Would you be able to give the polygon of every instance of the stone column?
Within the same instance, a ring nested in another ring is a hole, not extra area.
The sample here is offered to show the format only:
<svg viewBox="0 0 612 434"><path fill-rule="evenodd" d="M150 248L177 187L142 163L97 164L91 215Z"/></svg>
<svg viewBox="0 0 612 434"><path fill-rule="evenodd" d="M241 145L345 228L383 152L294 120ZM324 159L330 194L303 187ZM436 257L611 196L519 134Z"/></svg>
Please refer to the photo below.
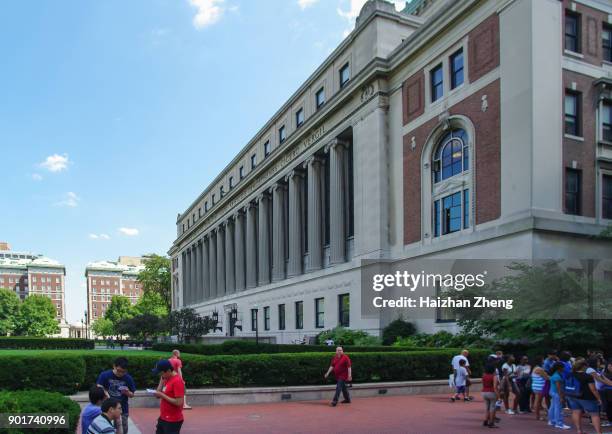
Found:
<svg viewBox="0 0 612 434"><path fill-rule="evenodd" d="M192 298L192 303L196 303L200 301L199 297L201 285L200 279L201 277L201 262L200 247L197 239L193 247L194 255L194 273L195 279Z"/></svg>
<svg viewBox="0 0 612 434"><path fill-rule="evenodd" d="M209 251L208 249L209 257L209 264L210 298L217 298L217 264L216 260L217 252L217 238L216 234L213 229L209 234Z"/></svg>
<svg viewBox="0 0 612 434"><path fill-rule="evenodd" d="M289 258L287 269L287 276L291 277L302 274L303 248L302 237L302 221L301 194L303 175L299 170L294 169L287 177L288 185L289 216L288 233L289 241L288 245L289 250L288 254Z"/></svg>
<svg viewBox="0 0 612 434"><path fill-rule="evenodd" d="M186 304L186 298L187 276L187 268L186 251L181 252L181 281L182 285L181 292L181 306L185 306Z"/></svg>
<svg viewBox="0 0 612 434"><path fill-rule="evenodd" d="M253 288L257 286L257 227L256 223L257 217L256 213L257 211L256 207L251 203L245 207L246 215L246 284L247 288Z"/></svg>
<svg viewBox="0 0 612 434"><path fill-rule="evenodd" d="M225 251L224 232L222 226L218 226L215 230L217 237L217 296L224 296L226 291L225 282Z"/></svg>
<svg viewBox="0 0 612 434"><path fill-rule="evenodd" d="M225 273L226 293L235 293L235 278L234 255L234 241L233 224L231 218L224 223L225 237Z"/></svg>
<svg viewBox="0 0 612 434"><path fill-rule="evenodd" d="M322 178L323 172L322 168L323 162L321 158L314 156L307 160L306 165L308 172L308 208L307 212L308 220L308 250L309 254L308 271L321 269L323 265L323 213L322 194L323 182Z"/></svg>
<svg viewBox="0 0 612 434"><path fill-rule="evenodd" d="M346 166L345 162L346 154L346 143L337 139L335 139L326 146L326 150L330 155L330 253L330 263L335 264L345 262L346 258L346 227L345 223L346 179Z"/></svg>
<svg viewBox="0 0 612 434"><path fill-rule="evenodd" d="M265 285L270 283L270 227L269 198L268 193L263 193L257 197L258 203L258 285Z"/></svg>
<svg viewBox="0 0 612 434"><path fill-rule="evenodd" d="M244 223L245 217L243 211L238 211L234 217L234 229L235 241L234 245L235 257L235 287L237 291L241 291L246 288L245 267L245 253L244 230Z"/></svg>
<svg viewBox="0 0 612 434"><path fill-rule="evenodd" d="M202 278L203 292L202 296L204 300L209 299L210 297L210 286L209 263L209 250L208 241L207 237L203 237L202 240L202 271L203 269Z"/></svg>
<svg viewBox="0 0 612 434"><path fill-rule="evenodd" d="M190 305L193 304L193 298L195 279L195 266L194 268L195 263L194 259L195 255L194 249L192 244L189 251L189 277L188 298L188 302Z"/></svg>
<svg viewBox="0 0 612 434"><path fill-rule="evenodd" d="M272 255L273 259L272 268L272 281L275 282L285 279L286 236L285 238L286 226L285 203L285 193L286 189L285 185L279 183L274 185L272 189L273 219L272 238Z"/></svg>

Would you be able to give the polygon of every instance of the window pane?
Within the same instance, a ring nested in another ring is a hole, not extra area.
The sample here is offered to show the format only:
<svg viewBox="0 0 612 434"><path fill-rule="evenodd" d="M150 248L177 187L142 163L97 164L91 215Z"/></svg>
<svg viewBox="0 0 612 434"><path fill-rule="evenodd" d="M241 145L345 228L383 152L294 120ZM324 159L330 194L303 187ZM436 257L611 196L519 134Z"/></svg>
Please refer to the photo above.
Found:
<svg viewBox="0 0 612 434"><path fill-rule="evenodd" d="M462 49L457 52L451 58L451 88L455 89L454 88L462 84L464 80L463 54Z"/></svg>
<svg viewBox="0 0 612 434"><path fill-rule="evenodd" d="M602 217L606 219L612 219L612 175L604 175L602 178Z"/></svg>
<svg viewBox="0 0 612 434"><path fill-rule="evenodd" d="M463 220L464 218L464 223L463 225L464 229L469 227L469 213L470 209L469 194L469 189L465 189L467 190L464 190L464 201L463 205L464 209L464 215Z"/></svg>
<svg viewBox="0 0 612 434"><path fill-rule="evenodd" d="M349 316L350 308L350 303L349 294L343 294L339 296L339 325L345 327L349 327L350 323L350 314Z"/></svg>
<svg viewBox="0 0 612 434"><path fill-rule="evenodd" d="M441 201L437 200L434 203L434 237L438 237L440 234L440 202Z"/></svg>
<svg viewBox="0 0 612 434"><path fill-rule="evenodd" d="M431 98L432 102L436 101L443 96L443 72L442 65L440 65L435 68L431 70L430 75L431 73Z"/></svg>
<svg viewBox="0 0 612 434"><path fill-rule="evenodd" d="M581 202L580 195L581 188L580 171L573 169L566 169L565 192L565 205L567 214L579 215L581 210L580 203Z"/></svg>
<svg viewBox="0 0 612 434"><path fill-rule="evenodd" d="M603 59L607 61L612 62L612 28L605 26L602 32Z"/></svg>
<svg viewBox="0 0 612 434"><path fill-rule="evenodd" d="M602 138L607 141L612 141L612 105L608 104L603 104L602 113Z"/></svg>
<svg viewBox="0 0 612 434"><path fill-rule="evenodd" d="M567 13L565 17L565 49L575 52L580 52L579 41L579 19L578 15Z"/></svg>

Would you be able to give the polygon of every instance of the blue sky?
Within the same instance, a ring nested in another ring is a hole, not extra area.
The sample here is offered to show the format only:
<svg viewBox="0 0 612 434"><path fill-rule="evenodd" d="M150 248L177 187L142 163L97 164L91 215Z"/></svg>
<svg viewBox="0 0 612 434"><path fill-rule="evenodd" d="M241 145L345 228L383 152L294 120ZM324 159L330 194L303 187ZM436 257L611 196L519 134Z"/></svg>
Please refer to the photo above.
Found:
<svg viewBox="0 0 612 434"><path fill-rule="evenodd" d="M0 240L8 241L14 250L42 253L67 265L67 317L70 322L80 321L86 307L85 264L97 260L116 260L119 255L165 254L175 237L176 213L182 212L349 32L363 0L60 0L8 0L0 4L0 50L2 54L0 118L1 191Z"/></svg>

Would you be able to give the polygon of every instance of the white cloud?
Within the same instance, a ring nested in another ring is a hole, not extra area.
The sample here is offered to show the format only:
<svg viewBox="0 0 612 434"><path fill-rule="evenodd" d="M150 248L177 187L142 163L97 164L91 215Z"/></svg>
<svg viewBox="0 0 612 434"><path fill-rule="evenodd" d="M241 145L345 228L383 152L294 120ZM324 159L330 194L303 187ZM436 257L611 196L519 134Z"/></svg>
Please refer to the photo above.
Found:
<svg viewBox="0 0 612 434"><path fill-rule="evenodd" d="M135 228L132 228L122 227L117 230L123 234L129 236L136 236L139 234L139 230Z"/></svg>
<svg viewBox="0 0 612 434"><path fill-rule="evenodd" d="M100 234L90 233L89 236L90 239L99 239L106 240L110 239L110 236L106 234L102 233Z"/></svg>
<svg viewBox="0 0 612 434"><path fill-rule="evenodd" d="M43 179L43 178L40 174L36 173L33 173L31 176L31 178L35 181L42 181Z"/></svg>
<svg viewBox="0 0 612 434"><path fill-rule="evenodd" d="M198 29L202 29L217 23L222 17L225 11L224 4L225 0L189 0L189 4L197 9L197 12L193 19L193 25Z"/></svg>
<svg viewBox="0 0 612 434"><path fill-rule="evenodd" d="M301 9L304 10L312 6L318 2L320 0L298 0L298 4Z"/></svg>
<svg viewBox="0 0 612 434"><path fill-rule="evenodd" d="M67 192L63 200L56 203L57 207L58 206L77 207L80 200L80 198L73 192Z"/></svg>
<svg viewBox="0 0 612 434"><path fill-rule="evenodd" d="M67 154L62 155L54 154L47 157L44 162L40 163L39 166L46 169L51 172L60 172L67 169L68 165L70 162Z"/></svg>

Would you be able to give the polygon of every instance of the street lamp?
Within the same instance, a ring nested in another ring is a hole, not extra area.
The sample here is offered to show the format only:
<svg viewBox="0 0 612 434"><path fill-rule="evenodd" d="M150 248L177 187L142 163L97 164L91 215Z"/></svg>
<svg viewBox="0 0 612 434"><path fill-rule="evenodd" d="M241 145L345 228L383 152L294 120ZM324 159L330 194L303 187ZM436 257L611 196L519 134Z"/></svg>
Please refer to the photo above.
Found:
<svg viewBox="0 0 612 434"><path fill-rule="evenodd" d="M256 345L258 345L258 327L259 329L258 322L258 305L253 305L255 316L254 321L256 337Z"/></svg>
<svg viewBox="0 0 612 434"><path fill-rule="evenodd" d="M84 312L85 336L85 339L88 339L89 337L88 324L88 313L86 309Z"/></svg>

